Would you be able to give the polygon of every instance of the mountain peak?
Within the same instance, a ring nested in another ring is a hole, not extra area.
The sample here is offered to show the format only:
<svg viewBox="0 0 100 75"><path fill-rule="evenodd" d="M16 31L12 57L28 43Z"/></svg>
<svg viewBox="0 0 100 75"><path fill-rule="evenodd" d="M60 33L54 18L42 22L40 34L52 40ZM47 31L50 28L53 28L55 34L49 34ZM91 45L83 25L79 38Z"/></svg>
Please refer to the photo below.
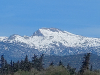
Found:
<svg viewBox="0 0 100 75"><path fill-rule="evenodd" d="M63 55L77 54L82 53L88 52L92 52L98 55L100 55L100 38L91 38L85 37L78 35L73 34L69 32L60 30L61 29L53 28L40 28L42 29L38 29L33 35L33 36L30 37L26 36L14 35L16 34L9 36L11 37L7 38L1 37L0 40L1 40L0 42L2 45L2 49L0 49L1 50L11 49L11 47L15 49L15 50L14 54L15 53L20 49L23 50L19 52L22 53L20 52L24 53L28 53L29 52L34 53L34 51L35 49L35 52L44 53L50 55L50 54ZM7 44L11 43L10 44L10 45ZM0 46L1 48L1 44ZM3 42L5 43L2 43ZM15 47L17 48L14 48Z"/></svg>
<svg viewBox="0 0 100 75"><path fill-rule="evenodd" d="M43 36L43 35L40 30L41 29L37 30L37 31L33 33L33 36Z"/></svg>
<svg viewBox="0 0 100 75"><path fill-rule="evenodd" d="M8 38L9 37L0 37L0 41L6 41Z"/></svg>
<svg viewBox="0 0 100 75"><path fill-rule="evenodd" d="M14 38L21 36L17 34L14 34L12 35L8 38L9 40L16 39Z"/></svg>
<svg viewBox="0 0 100 75"><path fill-rule="evenodd" d="M34 36L44 36L45 33L49 34L47 33L51 31L52 32L60 32L58 31L64 32L59 29L55 28L41 28L37 30L33 35Z"/></svg>
<svg viewBox="0 0 100 75"><path fill-rule="evenodd" d="M53 32L57 32L62 31L62 30L55 28L42 28L38 30L48 30Z"/></svg>

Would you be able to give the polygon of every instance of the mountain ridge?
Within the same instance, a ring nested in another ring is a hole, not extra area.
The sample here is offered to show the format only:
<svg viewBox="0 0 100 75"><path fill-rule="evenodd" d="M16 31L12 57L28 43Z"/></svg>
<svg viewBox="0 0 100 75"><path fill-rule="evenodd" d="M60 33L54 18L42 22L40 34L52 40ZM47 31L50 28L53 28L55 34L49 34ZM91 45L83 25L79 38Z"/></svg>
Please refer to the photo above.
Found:
<svg viewBox="0 0 100 75"><path fill-rule="evenodd" d="M63 41L66 41L66 42L71 42L72 45L74 43L74 41L76 41L76 44L78 42L80 43L79 41L82 41L83 39L85 39L85 42L99 41L100 42L100 38L88 38L88 37L84 37L84 36L76 35L68 32L66 31L61 31L61 30L55 28L43 28L36 31L32 36L29 37L29 36L26 37L26 36L20 36L20 35L16 35L16 34L12 35L10 37L8 37L8 40L6 36L6 40L5 40L5 38L3 39L3 37L0 37L1 40L0 41L4 41L4 40L6 41L7 40L7 41L10 41L11 42L11 41L15 41L16 42L16 41L23 42L23 43L26 43L25 41L26 41L26 38L29 39L29 40L27 40L28 42L30 42L30 40L32 40L34 37L40 37L41 38L42 37L43 40L43 36L45 38L45 37L49 37L47 38L48 40L49 38L52 39L53 37L56 36L56 39L58 39L59 40L58 37L60 37L60 39L62 41L61 39L63 39ZM93 43L95 45L98 46L97 44L95 44L95 42ZM68 40L66 41L66 37ZM71 42L71 40L74 40ZM100 46L100 43L99 43L99 46ZM71 46L68 46L68 47L71 47ZM51 33L49 33L50 31ZM60 34L61 36L59 36ZM79 43L78 46L79 46ZM66 33L64 34L64 33ZM77 39L77 38L79 38ZM33 41L34 42L34 40ZM83 42L84 43L84 41ZM27 43L27 44L29 44ZM52 32L51 31L52 31ZM35 38L36 39L36 38ZM71 39L70 39L71 38ZM2 39L3 39L3 40ZM73 42L73 43L72 42ZM98 42L97 42L98 43ZM91 43L92 44L92 43Z"/></svg>
<svg viewBox="0 0 100 75"><path fill-rule="evenodd" d="M32 36L22 36L18 35L14 34L16 35L12 35L9 37L0 37L0 48L1 46L0 50L2 51L1 54L3 53L6 54L5 52L9 50L12 54L17 55L15 54L20 52L16 52L20 50L21 53L19 54L26 55L26 54L31 55L29 54L30 52L32 56L34 54L36 54L34 53L39 54L43 53L47 55L60 55L58 56L71 55L85 53L90 53L88 52L93 53L99 55L100 55L100 38L94 38L86 37L78 35L73 34L69 32L60 30L61 29L51 28L43 28L39 29L35 32L34 32ZM13 48L13 52L12 50L11 48Z"/></svg>

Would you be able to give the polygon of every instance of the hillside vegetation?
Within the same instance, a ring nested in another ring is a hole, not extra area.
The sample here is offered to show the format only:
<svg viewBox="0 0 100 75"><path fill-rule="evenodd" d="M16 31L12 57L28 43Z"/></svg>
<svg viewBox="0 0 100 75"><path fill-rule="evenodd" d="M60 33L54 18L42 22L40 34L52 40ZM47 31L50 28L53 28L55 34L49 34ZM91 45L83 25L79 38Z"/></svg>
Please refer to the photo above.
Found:
<svg viewBox="0 0 100 75"><path fill-rule="evenodd" d="M86 53L88 54L85 54L83 58L85 59L82 61L82 65L80 66L80 70L76 71L76 68L71 67L69 64L66 66L64 66L63 62L61 60L57 63L59 64L55 66L53 60L51 63L50 61L49 67L45 68L42 66L46 64L43 64L43 60L44 56L43 54L41 55L40 56L40 57L36 55L33 56L31 61L28 60L28 56L26 55L25 59L17 62L16 63L11 60L10 64L8 64L6 60L5 61L3 54L1 57L0 71L0 75L100 75L100 71L98 70L93 70L92 65L91 66L92 67L88 67L90 66L90 59L91 54L90 53Z"/></svg>

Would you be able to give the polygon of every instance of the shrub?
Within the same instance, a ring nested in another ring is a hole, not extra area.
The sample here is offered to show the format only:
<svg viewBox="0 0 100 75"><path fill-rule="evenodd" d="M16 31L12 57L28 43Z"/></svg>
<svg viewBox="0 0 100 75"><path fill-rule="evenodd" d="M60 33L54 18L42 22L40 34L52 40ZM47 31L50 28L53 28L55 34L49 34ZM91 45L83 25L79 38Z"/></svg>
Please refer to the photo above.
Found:
<svg viewBox="0 0 100 75"><path fill-rule="evenodd" d="M86 70L88 71L85 71L83 75L100 75L100 73L92 71Z"/></svg>
<svg viewBox="0 0 100 75"><path fill-rule="evenodd" d="M67 70L66 68L65 70L65 68L61 66L54 67L50 66L52 67L47 68L45 74L46 75L70 75L70 74Z"/></svg>

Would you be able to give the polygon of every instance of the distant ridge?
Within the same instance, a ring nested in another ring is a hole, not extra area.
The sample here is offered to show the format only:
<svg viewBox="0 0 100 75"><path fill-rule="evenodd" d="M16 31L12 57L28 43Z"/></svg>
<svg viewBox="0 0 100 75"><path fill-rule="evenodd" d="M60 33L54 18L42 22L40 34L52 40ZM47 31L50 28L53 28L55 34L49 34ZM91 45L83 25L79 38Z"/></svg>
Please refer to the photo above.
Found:
<svg viewBox="0 0 100 75"><path fill-rule="evenodd" d="M8 56L10 57L21 58L25 56L26 54L29 55L30 59L33 54L39 54L44 53L46 55L56 55L60 56L69 55L74 55L84 53L90 53L88 52L98 55L100 55L100 38L91 38L78 35L73 34L69 32L60 30L61 29L53 28L42 28L40 29L39 29L35 32L34 32L32 36L25 36L15 35L17 34L12 35L9 37L0 37L0 54L10 55Z"/></svg>

